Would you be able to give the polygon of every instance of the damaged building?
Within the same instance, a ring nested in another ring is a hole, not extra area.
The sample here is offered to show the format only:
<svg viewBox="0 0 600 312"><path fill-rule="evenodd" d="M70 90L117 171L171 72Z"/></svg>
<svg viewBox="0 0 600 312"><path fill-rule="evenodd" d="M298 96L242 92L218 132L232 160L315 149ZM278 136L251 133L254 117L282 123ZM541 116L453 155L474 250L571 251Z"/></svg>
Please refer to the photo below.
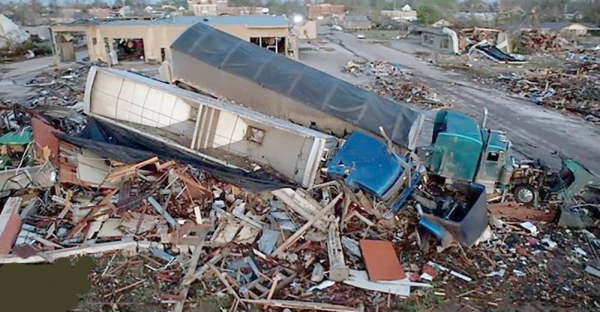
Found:
<svg viewBox="0 0 600 312"><path fill-rule="evenodd" d="M171 58L170 45L178 36L190 26L196 23L201 22L226 32L245 41L250 42L279 54L292 58L298 59L297 46L288 29L288 19L284 16L249 15L245 16L181 16L153 19L78 20L67 24L57 25L51 27L53 41L55 48L55 54L60 56L62 61L70 61L74 59L74 55L71 51L69 38L75 34L81 34L85 37L84 41L87 46L87 51L91 61L101 61L113 64L129 61L162 62Z"/></svg>

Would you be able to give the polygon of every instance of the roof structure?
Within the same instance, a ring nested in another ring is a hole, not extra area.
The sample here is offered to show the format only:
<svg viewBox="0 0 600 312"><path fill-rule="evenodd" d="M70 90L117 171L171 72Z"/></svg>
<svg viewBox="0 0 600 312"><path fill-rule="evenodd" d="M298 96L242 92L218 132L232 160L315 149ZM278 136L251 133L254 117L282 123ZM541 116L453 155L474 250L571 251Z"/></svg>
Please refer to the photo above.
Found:
<svg viewBox="0 0 600 312"><path fill-rule="evenodd" d="M370 22L370 21L367 16L361 15L348 15L344 17L344 21L353 22Z"/></svg>
<svg viewBox="0 0 600 312"><path fill-rule="evenodd" d="M63 25L67 26L96 25L120 27L127 26L143 26L166 25L174 25L189 26L201 22L212 26L219 25L244 25L247 27L287 27L289 23L287 17L280 15L242 15L238 16L179 16L149 19L109 19L101 20L97 19L79 20L69 23Z"/></svg>
<svg viewBox="0 0 600 312"><path fill-rule="evenodd" d="M197 61L219 69L233 75L250 81L261 88L271 90L296 102L340 119L376 134L380 134L379 127L383 128L392 141L405 147L412 148L415 144L413 136L422 121L422 115L409 106L378 95L313 68L243 40L202 23L197 23L184 31L171 45L171 50L188 56ZM179 63L173 58L173 70L191 65L184 62ZM196 75L188 80L208 79ZM227 97L228 93L219 95Z"/></svg>
<svg viewBox="0 0 600 312"><path fill-rule="evenodd" d="M3 145L26 145L30 143L32 139L32 133L30 129L25 129L27 130L20 131L10 132L0 137L0 144Z"/></svg>
<svg viewBox="0 0 600 312"><path fill-rule="evenodd" d="M443 31L443 27L421 27L416 29L416 32L431 34L448 36L448 34Z"/></svg>

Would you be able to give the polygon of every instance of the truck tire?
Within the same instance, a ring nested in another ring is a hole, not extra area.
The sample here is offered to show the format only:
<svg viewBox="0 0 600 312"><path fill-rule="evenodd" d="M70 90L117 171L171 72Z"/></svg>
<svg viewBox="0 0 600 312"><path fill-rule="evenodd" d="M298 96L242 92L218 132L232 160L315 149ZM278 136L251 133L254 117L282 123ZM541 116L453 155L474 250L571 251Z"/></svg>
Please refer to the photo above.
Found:
<svg viewBox="0 0 600 312"><path fill-rule="evenodd" d="M513 193L515 199L518 203L527 204L532 204L535 200L536 193L534 188L530 185L521 185L517 187L516 187Z"/></svg>

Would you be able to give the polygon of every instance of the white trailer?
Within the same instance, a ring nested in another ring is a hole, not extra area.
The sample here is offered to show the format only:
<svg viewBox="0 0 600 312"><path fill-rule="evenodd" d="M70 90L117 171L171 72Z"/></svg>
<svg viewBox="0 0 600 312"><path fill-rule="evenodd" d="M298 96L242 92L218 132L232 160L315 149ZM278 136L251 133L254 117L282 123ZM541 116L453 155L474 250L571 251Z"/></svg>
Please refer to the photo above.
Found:
<svg viewBox="0 0 600 312"><path fill-rule="evenodd" d="M219 100L179 88L164 82L127 71L96 67L92 67L88 76L85 93L85 105L84 112L89 115L167 143L181 150L194 153L212 161L252 171L258 166L271 169L288 179L306 188L310 188L314 182L323 161L328 158L328 151L337 146L338 141L336 137L298 125L288 121L271 117L230 102Z"/></svg>

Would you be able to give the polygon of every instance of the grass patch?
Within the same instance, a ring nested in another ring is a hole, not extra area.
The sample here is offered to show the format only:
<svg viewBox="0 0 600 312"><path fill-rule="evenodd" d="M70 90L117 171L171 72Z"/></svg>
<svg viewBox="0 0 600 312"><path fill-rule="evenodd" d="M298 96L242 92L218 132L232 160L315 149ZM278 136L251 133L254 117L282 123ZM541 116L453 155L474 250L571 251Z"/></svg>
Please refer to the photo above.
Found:
<svg viewBox="0 0 600 312"><path fill-rule="evenodd" d="M425 291L421 294L415 295L403 300L399 300L395 301L392 305L392 311L413 312L417 312L429 310L433 308L438 307L444 303L444 297L438 296L429 290L430 291Z"/></svg>

